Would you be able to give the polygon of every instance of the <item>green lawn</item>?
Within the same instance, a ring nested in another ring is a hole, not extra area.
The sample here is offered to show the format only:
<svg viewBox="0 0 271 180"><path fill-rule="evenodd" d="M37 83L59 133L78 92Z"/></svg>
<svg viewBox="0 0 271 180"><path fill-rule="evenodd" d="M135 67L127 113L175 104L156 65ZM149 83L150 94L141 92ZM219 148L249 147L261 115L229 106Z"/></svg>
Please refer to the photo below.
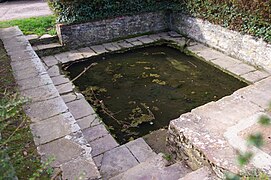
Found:
<svg viewBox="0 0 271 180"><path fill-rule="evenodd" d="M13 26L19 26L19 27L25 35L34 34L36 34L40 36L44 34L56 35L55 24L56 20L55 16L51 15L51 16L40 17L36 17L24 19L12 20L8 21L4 21L0 22L0 28L5 28Z"/></svg>

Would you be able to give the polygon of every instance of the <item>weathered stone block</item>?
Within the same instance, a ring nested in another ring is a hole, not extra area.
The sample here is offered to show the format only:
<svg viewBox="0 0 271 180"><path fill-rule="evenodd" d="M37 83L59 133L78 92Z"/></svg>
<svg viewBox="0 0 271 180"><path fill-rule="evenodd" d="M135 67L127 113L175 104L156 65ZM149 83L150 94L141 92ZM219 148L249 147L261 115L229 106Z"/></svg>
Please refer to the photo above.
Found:
<svg viewBox="0 0 271 180"><path fill-rule="evenodd" d="M152 157L156 155L156 153L152 151L152 150L149 146L142 138L139 138L135 140L127 143L125 145L135 157L139 162L143 162L147 160L147 159Z"/></svg>
<svg viewBox="0 0 271 180"><path fill-rule="evenodd" d="M95 114L94 110L93 109L88 103L85 99L81 99L67 103L67 105L70 111L73 115L76 120L81 118L84 117L94 114Z"/></svg>
<svg viewBox="0 0 271 180"><path fill-rule="evenodd" d="M64 102L61 97L56 97L58 98L51 99L44 101L40 102L32 103L24 108L26 113L31 119L32 122L37 122L42 120L47 119L53 116L66 112L68 109L68 108Z"/></svg>
<svg viewBox="0 0 271 180"><path fill-rule="evenodd" d="M101 138L95 140L89 143L92 148L92 152L91 153L93 157L94 157L101 154L118 146L120 145L115 141L115 139L109 134Z"/></svg>
<svg viewBox="0 0 271 180"><path fill-rule="evenodd" d="M70 113L66 113L38 122L34 123L30 125L32 132L34 136L34 140L36 145L40 145L58 139L67 135L80 129L73 117Z"/></svg>
<svg viewBox="0 0 271 180"><path fill-rule="evenodd" d="M100 171L102 176L104 179L108 179L117 175L137 165L138 165L138 163L134 156L131 153L127 148L126 146L120 146L105 153L103 157L102 163Z"/></svg>
<svg viewBox="0 0 271 180"><path fill-rule="evenodd" d="M90 142L97 139L105 136L109 134L109 133L103 124L98 125L93 127L90 127L86 129L83 130L83 132L85 139L89 142Z"/></svg>

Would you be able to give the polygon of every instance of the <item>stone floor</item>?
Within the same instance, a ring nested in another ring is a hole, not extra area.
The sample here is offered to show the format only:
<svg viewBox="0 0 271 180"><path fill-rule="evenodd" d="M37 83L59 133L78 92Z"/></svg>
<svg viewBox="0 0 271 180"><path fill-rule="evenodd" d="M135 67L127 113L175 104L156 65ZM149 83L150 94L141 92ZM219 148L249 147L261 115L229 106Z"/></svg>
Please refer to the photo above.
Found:
<svg viewBox="0 0 271 180"><path fill-rule="evenodd" d="M43 16L51 15L53 14L49 8L46 1L44 0L12 0L14 1L9 1L2 3L0 3L0 21L3 21L15 19L19 19L32 17Z"/></svg>
<svg viewBox="0 0 271 180"><path fill-rule="evenodd" d="M269 72L250 65L225 55L201 44L193 42L188 45L188 50L206 61L231 74L252 84L247 87L236 91L233 95L197 108L170 123L169 137L171 149L180 157L183 152L200 151L199 159L194 160L199 164L192 164L193 160L186 162L191 167L189 168L181 161L169 166L163 155L157 154L160 148L155 148L154 140L148 142L148 137L144 137L151 147L141 138L135 140L123 145L119 145L110 134L93 109L85 99L83 95L76 91L72 81L64 76L59 64L76 61L80 61L86 58L113 51L126 50L162 40L167 41L182 48L188 40L174 32L161 33L122 40L110 43L80 48L76 50L66 51L39 58L25 37L18 28L0 29L0 36L12 60L12 67L22 95L33 100L25 106L25 111L32 121L31 129L40 153L44 159L53 155L56 159L51 166L61 169L63 178L74 179L83 174L86 179L95 179L99 178L108 179L177 179L181 178L186 179L196 176L214 179L214 175L211 170L205 167L190 174L192 168L193 170L206 165L213 168L217 175L221 175L219 169L227 169L236 173L236 165L234 164L235 150L243 146L243 140L247 133L255 131L254 127L257 117L266 112L268 99L271 99L271 81ZM260 160L256 160L256 164L266 158L262 165L268 165L270 155L264 150L258 151ZM59 48L55 43L33 48L39 50ZM208 163L199 162L201 157L208 158ZM153 133L151 138L155 139L159 136ZM268 130L264 131L268 136ZM151 148L155 149L156 153Z"/></svg>

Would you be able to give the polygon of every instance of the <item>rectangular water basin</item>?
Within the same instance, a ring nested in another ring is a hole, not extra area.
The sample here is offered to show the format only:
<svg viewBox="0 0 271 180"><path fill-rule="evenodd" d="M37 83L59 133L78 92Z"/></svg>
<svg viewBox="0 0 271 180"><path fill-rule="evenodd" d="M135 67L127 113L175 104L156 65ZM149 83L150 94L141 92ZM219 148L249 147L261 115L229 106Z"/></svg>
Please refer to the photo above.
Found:
<svg viewBox="0 0 271 180"><path fill-rule="evenodd" d="M83 62L73 63L67 70L71 79L75 78L79 74L92 63L98 63L89 69L79 78L74 83L83 94L90 104L95 108L97 113L101 118L117 141L122 144L128 141L145 135L152 131L162 128L166 128L171 120L177 118L182 114L188 112L197 107L211 101L215 101L227 95L231 94L238 89L247 85L247 84L201 60L183 53L176 49L164 45L160 45L133 50L123 53L105 55L101 55Z"/></svg>

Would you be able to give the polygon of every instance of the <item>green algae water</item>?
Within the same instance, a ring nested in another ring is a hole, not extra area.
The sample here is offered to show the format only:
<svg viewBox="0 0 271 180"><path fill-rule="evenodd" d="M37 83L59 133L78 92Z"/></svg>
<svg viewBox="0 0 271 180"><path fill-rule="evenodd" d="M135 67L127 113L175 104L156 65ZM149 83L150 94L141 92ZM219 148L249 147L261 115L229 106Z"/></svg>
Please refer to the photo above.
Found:
<svg viewBox="0 0 271 180"><path fill-rule="evenodd" d="M75 78L79 74L92 63L98 63L89 69L79 78L74 83L82 93L99 115L117 141L122 144L128 141L145 135L152 131L168 126L170 120L177 118L182 114L191 111L192 109L211 101L216 101L224 96L232 94L234 91L247 85L247 84L192 56L188 56L173 48L164 46L156 46L133 50L123 53L96 57L83 62L80 62L70 65L67 70L71 79Z"/></svg>

